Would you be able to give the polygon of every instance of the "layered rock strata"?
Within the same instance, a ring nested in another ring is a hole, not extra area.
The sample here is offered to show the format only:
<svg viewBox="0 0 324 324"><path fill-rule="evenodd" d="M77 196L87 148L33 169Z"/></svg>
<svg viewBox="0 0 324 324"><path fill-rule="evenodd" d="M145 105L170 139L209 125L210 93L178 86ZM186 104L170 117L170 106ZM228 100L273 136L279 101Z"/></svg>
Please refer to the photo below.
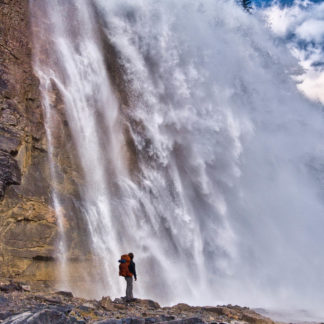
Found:
<svg viewBox="0 0 324 324"><path fill-rule="evenodd" d="M32 38L29 17L29 7L28 0L0 0L0 157L0 277L7 278L22 278L36 283L54 283L56 276L55 248L58 234L55 214L51 197L51 176L49 168L46 138L38 80L33 72L32 63ZM60 110L58 102L55 108L58 112L57 117L56 132L59 134L56 145L61 147L55 158L60 167L60 185L66 196L77 195L76 185L70 175L74 170L69 153L71 142L64 115ZM73 215L73 207L70 202L63 213L67 219L69 214ZM75 224L74 220L68 221L68 231L72 229ZM75 247L70 243L71 248Z"/></svg>
<svg viewBox="0 0 324 324"><path fill-rule="evenodd" d="M27 275L35 263L39 263L41 258L48 258L52 255L56 234L56 226L53 208L49 205L50 189L49 174L47 164L46 139L43 124L43 117L38 88L39 83L32 71L31 40L28 16L28 0L2 0L0 4L0 146L0 197L1 201L0 210L0 277L14 277ZM41 274L31 273L37 276Z"/></svg>

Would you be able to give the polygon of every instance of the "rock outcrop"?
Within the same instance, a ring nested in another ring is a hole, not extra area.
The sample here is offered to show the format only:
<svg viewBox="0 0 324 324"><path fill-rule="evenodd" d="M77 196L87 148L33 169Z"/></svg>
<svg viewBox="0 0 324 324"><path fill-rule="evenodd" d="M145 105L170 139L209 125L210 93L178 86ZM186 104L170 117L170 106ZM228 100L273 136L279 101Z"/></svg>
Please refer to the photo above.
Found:
<svg viewBox="0 0 324 324"><path fill-rule="evenodd" d="M40 323L44 324L51 323L71 323L122 324L151 324L155 323L180 324L229 323L242 324L246 323L257 324L275 324L272 320L258 314L249 308L236 306L194 307L184 304L179 304L172 307L161 307L156 301L136 299L132 302L126 302L122 299L116 299L113 301L108 297L103 297L100 301L75 298L71 293L62 291L44 294L31 292L29 287L18 283L8 283L6 284L0 284L0 322L8 324L13 323L18 324L26 323L33 324Z"/></svg>

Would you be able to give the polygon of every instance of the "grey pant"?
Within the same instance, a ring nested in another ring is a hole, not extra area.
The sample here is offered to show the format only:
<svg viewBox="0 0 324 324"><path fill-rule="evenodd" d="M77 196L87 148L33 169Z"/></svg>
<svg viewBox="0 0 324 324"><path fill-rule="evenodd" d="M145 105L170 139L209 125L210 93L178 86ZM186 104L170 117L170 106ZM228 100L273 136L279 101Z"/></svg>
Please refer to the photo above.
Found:
<svg viewBox="0 0 324 324"><path fill-rule="evenodd" d="M126 283L127 283L126 290L126 300L134 299L133 298L133 277L125 277Z"/></svg>

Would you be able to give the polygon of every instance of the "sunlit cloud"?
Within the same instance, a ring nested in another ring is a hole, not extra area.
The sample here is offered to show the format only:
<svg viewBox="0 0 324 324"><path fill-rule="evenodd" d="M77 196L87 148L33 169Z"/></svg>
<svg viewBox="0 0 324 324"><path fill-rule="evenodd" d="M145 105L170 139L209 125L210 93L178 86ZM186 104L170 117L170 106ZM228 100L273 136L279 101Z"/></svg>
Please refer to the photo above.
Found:
<svg viewBox="0 0 324 324"><path fill-rule="evenodd" d="M298 88L310 99L324 103L324 3L313 3L309 1L295 1L292 7L283 7L276 3L274 5L263 10L266 19L274 33L286 41L288 46L292 53L298 60L303 69L303 73L297 76Z"/></svg>

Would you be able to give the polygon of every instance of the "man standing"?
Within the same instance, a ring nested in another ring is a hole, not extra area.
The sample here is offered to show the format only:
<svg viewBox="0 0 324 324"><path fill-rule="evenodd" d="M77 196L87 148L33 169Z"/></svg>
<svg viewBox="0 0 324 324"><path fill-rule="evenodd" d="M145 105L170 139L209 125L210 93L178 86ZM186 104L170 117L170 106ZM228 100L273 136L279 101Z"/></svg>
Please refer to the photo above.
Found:
<svg viewBox="0 0 324 324"><path fill-rule="evenodd" d="M129 253L128 255L130 258L129 271L132 275L132 276L128 277L125 277L127 283L126 294L126 300L130 301L134 300L133 296L133 275L135 280L136 281L137 279L135 265L134 260L133 262L134 256L134 254L133 253Z"/></svg>
<svg viewBox="0 0 324 324"><path fill-rule="evenodd" d="M120 276L124 276L126 281L126 301L132 301L134 300L133 295L133 275L136 282L137 278L135 264L133 261L134 255L133 253L129 253L128 255L122 255L121 260L119 260L120 264L119 269L119 274Z"/></svg>

